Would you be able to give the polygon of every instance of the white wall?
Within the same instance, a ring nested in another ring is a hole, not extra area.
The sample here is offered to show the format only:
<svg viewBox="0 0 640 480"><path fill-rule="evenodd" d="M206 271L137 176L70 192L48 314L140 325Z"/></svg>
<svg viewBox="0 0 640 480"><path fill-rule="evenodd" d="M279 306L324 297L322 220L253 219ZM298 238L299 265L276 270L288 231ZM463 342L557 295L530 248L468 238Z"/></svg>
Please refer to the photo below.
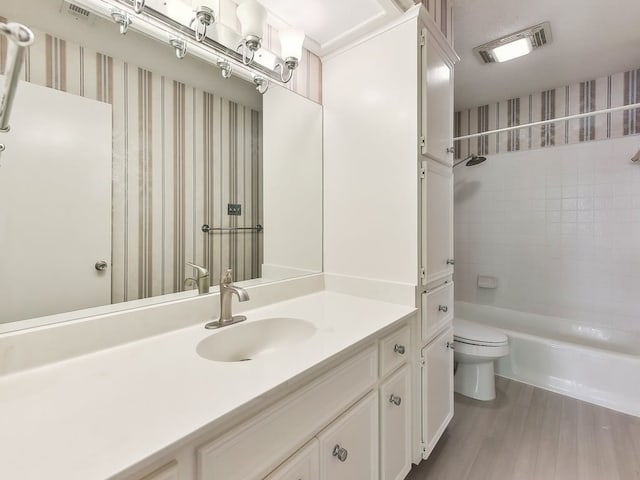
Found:
<svg viewBox="0 0 640 480"><path fill-rule="evenodd" d="M402 24L325 61L323 66L325 197L325 223L324 227L325 251L324 267L328 273L415 284L417 280L417 224L417 115L418 109L416 23Z"/></svg>
<svg viewBox="0 0 640 480"><path fill-rule="evenodd" d="M268 278L286 278L302 274L322 271L322 106L281 87L272 86L263 97L263 170L264 240L264 263L262 276Z"/></svg>
<svg viewBox="0 0 640 480"><path fill-rule="evenodd" d="M640 149L640 136L619 139L589 142L567 146L489 156L484 164L471 168L459 167L455 170L455 266L456 299L524 311L580 320L586 323L605 325L640 332L640 165L632 164L629 159ZM477 274L498 276L499 285L496 290L477 289L476 282Z"/></svg>

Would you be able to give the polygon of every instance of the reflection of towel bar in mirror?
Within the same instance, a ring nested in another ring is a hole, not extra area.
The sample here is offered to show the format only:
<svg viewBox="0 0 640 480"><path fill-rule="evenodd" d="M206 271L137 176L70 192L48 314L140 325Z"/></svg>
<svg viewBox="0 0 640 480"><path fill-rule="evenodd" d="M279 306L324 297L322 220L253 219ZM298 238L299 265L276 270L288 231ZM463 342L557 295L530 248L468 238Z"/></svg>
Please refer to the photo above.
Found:
<svg viewBox="0 0 640 480"><path fill-rule="evenodd" d="M265 228L260 224L255 225L257 226L251 227L211 227L205 223L200 229L205 233L211 233L225 232L248 231L254 231L258 233L262 232Z"/></svg>

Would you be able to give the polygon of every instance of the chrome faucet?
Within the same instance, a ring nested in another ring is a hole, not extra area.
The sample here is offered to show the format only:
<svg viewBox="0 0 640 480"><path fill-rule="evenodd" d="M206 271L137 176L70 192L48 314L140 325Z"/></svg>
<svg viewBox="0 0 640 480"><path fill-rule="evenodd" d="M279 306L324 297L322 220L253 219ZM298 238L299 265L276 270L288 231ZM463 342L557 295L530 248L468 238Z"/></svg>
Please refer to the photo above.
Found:
<svg viewBox="0 0 640 480"><path fill-rule="evenodd" d="M234 293L237 296L239 301L242 302L249 300L248 292L243 288L232 284L232 270L228 269L225 275L221 278L220 287L220 318L217 320L206 324L204 328L211 329L219 328L246 320L246 316L239 315L235 316L232 315L232 297Z"/></svg>
<svg viewBox="0 0 640 480"><path fill-rule="evenodd" d="M198 291L200 295L204 294L209 293L210 285L210 279L209 272L206 268L196 264L190 262L186 262L186 264L192 267L196 270L196 278L189 278L185 279L184 284L186 286L190 283L197 285Z"/></svg>

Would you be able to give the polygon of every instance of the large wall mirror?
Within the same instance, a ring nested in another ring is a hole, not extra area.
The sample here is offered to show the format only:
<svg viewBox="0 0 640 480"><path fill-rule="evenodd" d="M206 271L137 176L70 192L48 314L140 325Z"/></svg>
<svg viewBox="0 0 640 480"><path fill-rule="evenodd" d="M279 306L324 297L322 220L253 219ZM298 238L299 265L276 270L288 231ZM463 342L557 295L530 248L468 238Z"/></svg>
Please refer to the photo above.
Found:
<svg viewBox="0 0 640 480"><path fill-rule="evenodd" d="M9 0L0 6L0 18L23 23L33 29L37 40L28 52L12 115L10 134L0 134L0 142L7 146L0 159L0 333L115 310L123 309L197 294L185 280L195 275L188 261L208 268L214 286L227 268L233 269L235 281L251 284L316 273L322 270L322 108L320 104L320 62L308 54L297 86L305 81L303 96L273 82L265 94L257 92L254 83L235 76L225 80L216 67L191 56L179 59L170 47L133 31L121 36L115 23L93 16L86 21L68 13L68 2L45 0ZM0 39L0 63L3 69L7 53L7 40Z"/></svg>

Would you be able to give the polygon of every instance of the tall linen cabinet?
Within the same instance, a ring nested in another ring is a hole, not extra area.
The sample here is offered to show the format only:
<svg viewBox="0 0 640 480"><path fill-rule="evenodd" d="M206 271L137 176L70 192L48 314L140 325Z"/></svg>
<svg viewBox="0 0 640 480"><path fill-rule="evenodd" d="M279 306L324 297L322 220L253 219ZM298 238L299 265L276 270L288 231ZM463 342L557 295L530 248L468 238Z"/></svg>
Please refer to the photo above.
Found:
<svg viewBox="0 0 640 480"><path fill-rule="evenodd" d="M364 279L379 284L382 298L389 300L388 290L412 292L400 300L414 303L420 310L419 320L412 326L412 396L413 400L411 460L415 463L428 456L453 416L453 174L453 65L459 58L422 5L410 9L397 21L360 42L323 60L324 150L324 272L333 276Z"/></svg>

